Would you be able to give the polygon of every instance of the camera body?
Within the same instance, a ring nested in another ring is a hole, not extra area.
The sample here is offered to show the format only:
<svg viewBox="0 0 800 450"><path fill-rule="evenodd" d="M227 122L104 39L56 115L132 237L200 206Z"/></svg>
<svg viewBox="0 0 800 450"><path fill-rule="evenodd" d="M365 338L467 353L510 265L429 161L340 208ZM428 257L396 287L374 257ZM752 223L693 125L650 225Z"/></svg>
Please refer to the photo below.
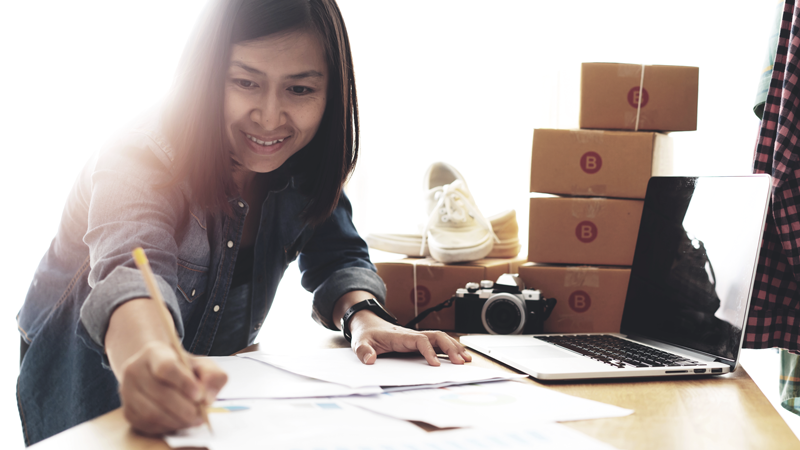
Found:
<svg viewBox="0 0 800 450"><path fill-rule="evenodd" d="M503 274L496 283L486 279L478 283L469 283L463 288L459 288L452 299L455 307L455 327L457 332L466 333L514 334L542 334L544 321L550 314L557 300L544 298L538 290L526 289L521 279L515 274Z"/></svg>

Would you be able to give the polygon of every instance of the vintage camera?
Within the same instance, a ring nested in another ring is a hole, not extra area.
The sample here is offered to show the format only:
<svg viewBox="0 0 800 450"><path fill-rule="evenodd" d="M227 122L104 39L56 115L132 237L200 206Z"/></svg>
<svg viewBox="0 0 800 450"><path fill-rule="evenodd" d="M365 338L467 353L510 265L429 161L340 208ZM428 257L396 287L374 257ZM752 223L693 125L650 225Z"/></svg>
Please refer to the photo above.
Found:
<svg viewBox="0 0 800 450"><path fill-rule="evenodd" d="M496 283L485 279L479 283L467 283L466 287L457 289L455 296L451 299L455 307L455 327L457 332L466 333L514 334L533 334L542 333L544 320L549 316L557 301L552 298L543 298L539 290L525 289L524 282L515 274L503 274Z"/></svg>

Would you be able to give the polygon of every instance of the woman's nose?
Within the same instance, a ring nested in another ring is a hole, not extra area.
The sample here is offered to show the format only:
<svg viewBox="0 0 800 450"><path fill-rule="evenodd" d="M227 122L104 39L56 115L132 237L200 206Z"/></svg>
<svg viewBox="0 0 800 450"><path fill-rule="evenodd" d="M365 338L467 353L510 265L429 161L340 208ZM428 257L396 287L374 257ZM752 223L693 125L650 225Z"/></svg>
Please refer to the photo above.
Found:
<svg viewBox="0 0 800 450"><path fill-rule="evenodd" d="M250 117L253 121L261 126L264 130L271 130L281 126L284 119L284 110L278 94L274 93L268 93L262 97L261 101L251 110Z"/></svg>

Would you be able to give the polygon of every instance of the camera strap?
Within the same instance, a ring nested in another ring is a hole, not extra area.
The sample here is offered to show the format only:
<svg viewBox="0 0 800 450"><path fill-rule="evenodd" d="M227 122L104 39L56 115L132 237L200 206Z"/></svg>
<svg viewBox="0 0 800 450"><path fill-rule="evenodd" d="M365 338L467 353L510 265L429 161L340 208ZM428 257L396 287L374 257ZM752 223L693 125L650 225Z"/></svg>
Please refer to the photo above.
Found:
<svg viewBox="0 0 800 450"><path fill-rule="evenodd" d="M544 306L542 321L547 320L551 314L557 302L558 301L554 298L542 298L545 302L545 308Z"/></svg>
<svg viewBox="0 0 800 450"><path fill-rule="evenodd" d="M432 307L425 310L419 314L412 320L405 325L406 329L407 328L415 329L416 325L426 318L430 313L439 311L445 308L452 306L454 302L455 298L450 298L444 302Z"/></svg>

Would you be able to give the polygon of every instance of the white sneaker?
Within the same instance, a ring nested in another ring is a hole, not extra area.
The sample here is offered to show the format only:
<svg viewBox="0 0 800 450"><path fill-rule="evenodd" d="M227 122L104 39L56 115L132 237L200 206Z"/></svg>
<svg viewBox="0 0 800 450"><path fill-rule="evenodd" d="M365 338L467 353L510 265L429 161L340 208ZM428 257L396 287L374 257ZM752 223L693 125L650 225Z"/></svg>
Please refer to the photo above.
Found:
<svg viewBox="0 0 800 450"><path fill-rule="evenodd" d="M429 167L424 178L424 188L429 218L422 231L422 241L419 252L424 253L426 243L431 256L440 262L449 263L477 260L485 257L491 252L494 243L497 239L488 220L480 213L462 175L449 164L438 162Z"/></svg>
<svg viewBox="0 0 800 450"><path fill-rule="evenodd" d="M511 258L519 255L521 248L519 241L519 231L515 210L507 210L487 218L489 221L493 231L499 240L495 242L491 251L486 257L490 258ZM427 245L422 246L422 234L372 233L367 235L365 239L370 248L388 252L402 254L413 257L428 257L430 253Z"/></svg>

